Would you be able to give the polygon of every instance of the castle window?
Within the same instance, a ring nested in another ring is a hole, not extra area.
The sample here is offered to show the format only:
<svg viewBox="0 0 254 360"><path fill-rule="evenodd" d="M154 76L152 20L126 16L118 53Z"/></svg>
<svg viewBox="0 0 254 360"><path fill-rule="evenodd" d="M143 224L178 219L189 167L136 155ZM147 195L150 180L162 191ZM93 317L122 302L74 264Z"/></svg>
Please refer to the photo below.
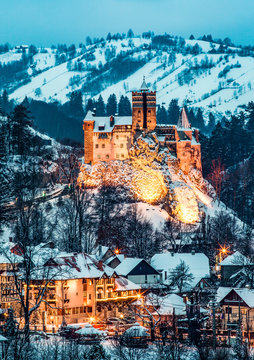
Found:
<svg viewBox="0 0 254 360"><path fill-rule="evenodd" d="M102 148L105 148L105 144L102 144Z"/></svg>
<svg viewBox="0 0 254 360"><path fill-rule="evenodd" d="M106 158L107 159L109 159L109 155L107 153Z"/></svg>
<svg viewBox="0 0 254 360"><path fill-rule="evenodd" d="M118 137L120 136L116 135L116 139L120 138Z"/></svg>
<svg viewBox="0 0 254 360"><path fill-rule="evenodd" d="M151 114L151 110L148 110L148 114L150 115Z"/></svg>
<svg viewBox="0 0 254 360"><path fill-rule="evenodd" d="M119 154L116 154L116 158L119 159Z"/></svg>
<svg viewBox="0 0 254 360"><path fill-rule="evenodd" d="M120 144L120 148L123 148L124 147L123 144Z"/></svg>
<svg viewBox="0 0 254 360"><path fill-rule="evenodd" d="M101 159L101 155L97 155L97 158L100 159Z"/></svg>
<svg viewBox="0 0 254 360"><path fill-rule="evenodd" d="M139 119L141 116L141 112L142 111L138 110L138 115Z"/></svg>
<svg viewBox="0 0 254 360"><path fill-rule="evenodd" d="M124 158L124 154L121 154L121 157Z"/></svg>
<svg viewBox="0 0 254 360"><path fill-rule="evenodd" d="M97 144L96 143L95 148L99 148L99 145Z"/></svg>

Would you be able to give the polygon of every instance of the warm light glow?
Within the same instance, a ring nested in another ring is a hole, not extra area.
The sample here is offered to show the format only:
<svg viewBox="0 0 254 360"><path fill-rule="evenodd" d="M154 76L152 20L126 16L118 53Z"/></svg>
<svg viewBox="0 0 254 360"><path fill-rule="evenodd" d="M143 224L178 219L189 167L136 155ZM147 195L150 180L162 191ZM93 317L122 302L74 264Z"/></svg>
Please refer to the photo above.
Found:
<svg viewBox="0 0 254 360"><path fill-rule="evenodd" d="M224 253L227 253L227 249L226 248L222 248L221 252L222 250L222 253L226 254Z"/></svg>
<svg viewBox="0 0 254 360"><path fill-rule="evenodd" d="M188 224L196 223L199 219L199 212L198 205L196 197L194 193L191 188L185 187L178 187L174 189L175 196L177 203L174 213L181 222Z"/></svg>
<svg viewBox="0 0 254 360"><path fill-rule="evenodd" d="M115 249L115 254L117 254L115 255L120 254L120 250L119 249Z"/></svg>
<svg viewBox="0 0 254 360"><path fill-rule="evenodd" d="M123 317L123 314L120 314L120 318L123 319L124 315Z"/></svg>
<svg viewBox="0 0 254 360"><path fill-rule="evenodd" d="M95 318L94 317L90 317L90 321L92 324L95 320Z"/></svg>
<svg viewBox="0 0 254 360"><path fill-rule="evenodd" d="M141 298L141 294L137 294L137 297L140 298Z"/></svg>
<svg viewBox="0 0 254 360"><path fill-rule="evenodd" d="M137 169L133 178L132 183L132 187L136 196L141 200L151 204L157 202L167 195L167 189L164 180L163 174L159 171L157 171L147 167L143 167L142 169Z"/></svg>

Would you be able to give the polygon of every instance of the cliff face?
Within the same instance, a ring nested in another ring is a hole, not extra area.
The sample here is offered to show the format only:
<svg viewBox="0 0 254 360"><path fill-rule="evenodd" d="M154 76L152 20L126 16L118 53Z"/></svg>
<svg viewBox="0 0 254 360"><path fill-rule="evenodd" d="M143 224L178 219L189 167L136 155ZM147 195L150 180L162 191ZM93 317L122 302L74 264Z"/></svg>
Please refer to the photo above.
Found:
<svg viewBox="0 0 254 360"><path fill-rule="evenodd" d="M103 182L112 186L117 186L121 185L129 190L130 194L140 201L152 204L159 204L167 209L168 213L184 223L191 224L196 223L200 218L202 205L210 206L213 194L213 188L203 179L201 171L191 167L187 175L180 169L178 159L165 147L161 146L155 133L151 132L139 136L134 142L129 152L129 160L123 161L114 161L106 163L100 163L93 166L83 165L79 176L79 182L89 187L98 187Z"/></svg>

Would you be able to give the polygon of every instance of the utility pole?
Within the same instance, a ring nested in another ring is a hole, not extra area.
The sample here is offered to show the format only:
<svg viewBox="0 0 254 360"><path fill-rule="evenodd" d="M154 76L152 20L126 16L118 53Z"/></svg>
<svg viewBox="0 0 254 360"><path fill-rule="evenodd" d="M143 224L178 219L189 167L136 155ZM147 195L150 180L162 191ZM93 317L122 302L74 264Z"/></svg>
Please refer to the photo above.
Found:
<svg viewBox="0 0 254 360"><path fill-rule="evenodd" d="M213 349L216 350L216 320L215 315L216 305L215 301L213 301L212 306L213 324L212 322L213 334Z"/></svg>

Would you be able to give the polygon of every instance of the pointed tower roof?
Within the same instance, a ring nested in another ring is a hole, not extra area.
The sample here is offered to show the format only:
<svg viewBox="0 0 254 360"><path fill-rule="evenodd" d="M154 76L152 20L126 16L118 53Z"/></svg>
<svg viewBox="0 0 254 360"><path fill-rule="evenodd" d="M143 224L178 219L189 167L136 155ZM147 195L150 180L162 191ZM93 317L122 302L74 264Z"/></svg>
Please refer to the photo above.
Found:
<svg viewBox="0 0 254 360"><path fill-rule="evenodd" d="M191 128L191 126L188 119L186 112L184 107L183 107L179 118L177 126L178 128L182 128L186 129Z"/></svg>
<svg viewBox="0 0 254 360"><path fill-rule="evenodd" d="M148 89L145 79L145 76L143 76L143 80L140 90L143 91L147 91Z"/></svg>

